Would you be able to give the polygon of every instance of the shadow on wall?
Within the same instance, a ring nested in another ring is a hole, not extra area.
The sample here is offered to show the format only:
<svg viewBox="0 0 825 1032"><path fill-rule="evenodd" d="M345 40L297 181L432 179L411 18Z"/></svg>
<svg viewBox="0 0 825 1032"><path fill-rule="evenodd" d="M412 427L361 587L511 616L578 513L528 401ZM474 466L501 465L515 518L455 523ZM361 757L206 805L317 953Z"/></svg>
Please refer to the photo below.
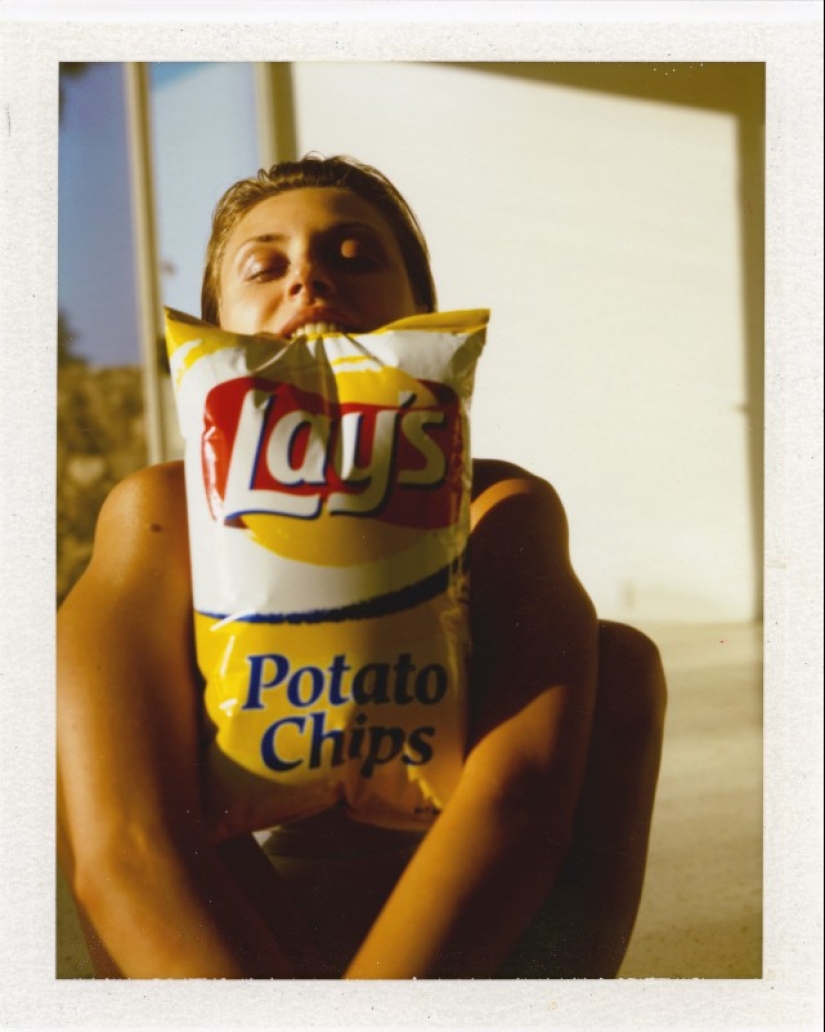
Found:
<svg viewBox="0 0 825 1032"><path fill-rule="evenodd" d="M763 617L762 592L764 492L764 351L765 119L766 85L765 63L749 62L725 63L674 63L665 61L640 63L609 62L589 63L548 63L538 62L456 63L457 67L634 99L732 114L737 123L743 297L742 301L746 352L745 356L751 520L755 578L753 611L755 620Z"/></svg>
<svg viewBox="0 0 825 1032"><path fill-rule="evenodd" d="M763 529L763 298L764 174L763 137L765 94L765 70L762 64L501 63L462 63L457 67L585 91L734 114L738 128L738 156L743 265L743 308L745 319L748 436L755 601L750 610L756 617L761 613ZM119 373L76 369L61 366L58 435L58 596L61 600L90 556L93 523L104 497L121 475L146 464L139 371L121 369ZM269 65L273 80L272 94L282 109L292 105L289 65ZM285 118L274 119L281 134L276 146L295 149L294 124ZM125 390L123 414L118 412L114 397ZM136 386L132 396L125 384L130 377Z"/></svg>
<svg viewBox="0 0 825 1032"><path fill-rule="evenodd" d="M764 459L764 382L765 332L764 309L765 275L765 64L756 62L636 63L614 62L532 62L520 63L503 61L494 64L466 62L454 66L492 74L505 75L551 85L591 91L653 102L724 112L736 119L738 141L740 246L742 259L742 308L744 327L749 461L754 569L756 573L753 611L757 620L762 618L762 598Z"/></svg>

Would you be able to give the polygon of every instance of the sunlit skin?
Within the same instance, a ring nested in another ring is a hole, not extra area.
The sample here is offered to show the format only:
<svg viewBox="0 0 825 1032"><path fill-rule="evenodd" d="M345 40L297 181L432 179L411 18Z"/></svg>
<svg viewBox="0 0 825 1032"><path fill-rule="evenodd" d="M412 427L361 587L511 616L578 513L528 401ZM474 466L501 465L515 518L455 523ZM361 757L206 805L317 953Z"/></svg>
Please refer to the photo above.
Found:
<svg viewBox="0 0 825 1032"><path fill-rule="evenodd" d="M219 308L221 327L247 335L269 333L288 338L307 323L326 322L350 332L368 332L392 321L421 311L414 300L400 248L387 222L372 206L350 191L330 188L301 188L266 198L244 215L228 239L221 265Z"/></svg>
<svg viewBox="0 0 825 1032"><path fill-rule="evenodd" d="M184 479L180 462L154 466L129 477L112 492L100 515L92 561L62 608L58 619L58 839L60 862L73 891L97 973L103 977L332 978L492 977L518 945L518 977L612 977L618 969L638 905L661 741L665 689L654 646L632 629L598 622L569 562L566 515L552 487L507 462L474 463L471 547L473 566L471 621L475 656L469 705L469 745L456 793L415 852L368 852L361 827L352 825L348 863L327 865L320 879L311 867L304 886L277 875L249 832L264 825L245 807L245 821L219 846L204 803L199 682L193 666L192 599ZM228 239L219 271L220 325L235 332L290 337L308 323L331 323L348 332L366 332L418 311L395 236L381 214L348 190L304 187L264 199L247 212Z"/></svg>

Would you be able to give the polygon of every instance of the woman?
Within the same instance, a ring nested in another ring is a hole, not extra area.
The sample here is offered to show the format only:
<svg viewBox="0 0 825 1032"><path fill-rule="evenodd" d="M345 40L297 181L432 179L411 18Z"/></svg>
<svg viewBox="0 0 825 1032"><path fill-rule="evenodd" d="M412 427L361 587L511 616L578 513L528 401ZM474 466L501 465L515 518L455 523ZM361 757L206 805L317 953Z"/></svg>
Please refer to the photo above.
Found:
<svg viewBox="0 0 825 1032"><path fill-rule="evenodd" d="M457 791L423 838L354 824L336 810L275 831L264 852L253 837L256 821L217 823L205 804L199 683L193 656L190 576L182 468L174 462L128 477L112 494L100 514L93 560L58 614L59 850L99 975L114 977L615 977L638 909L661 743L665 691L658 655L649 640L629 628L599 622L569 563L565 514L551 486L509 463L478 460L473 474L471 623L474 644L468 749ZM377 172L347 159L309 159L280 166L229 189L216 210L204 279L202 316L234 332L288 337L311 322L352 332L367 332L401 317L436 308L427 252L416 221L397 191Z"/></svg>

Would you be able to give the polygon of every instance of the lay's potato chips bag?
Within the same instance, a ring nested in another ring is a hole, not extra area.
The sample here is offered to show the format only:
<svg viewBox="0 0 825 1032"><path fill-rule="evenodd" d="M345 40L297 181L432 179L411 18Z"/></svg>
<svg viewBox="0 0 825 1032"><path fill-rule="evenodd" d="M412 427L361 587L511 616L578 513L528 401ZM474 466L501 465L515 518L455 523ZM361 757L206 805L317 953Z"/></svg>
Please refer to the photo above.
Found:
<svg viewBox="0 0 825 1032"><path fill-rule="evenodd" d="M269 827L342 804L354 819L389 827L426 827L445 804L459 779L464 754L469 647L467 550L471 472L467 419L475 366L483 346L488 312L476 311L416 316L367 334L309 333L294 340L236 335L167 309L167 343L181 429L187 445L185 461L198 664L205 680L205 708L216 733L207 756L209 807L219 814L231 808L235 819Z"/></svg>

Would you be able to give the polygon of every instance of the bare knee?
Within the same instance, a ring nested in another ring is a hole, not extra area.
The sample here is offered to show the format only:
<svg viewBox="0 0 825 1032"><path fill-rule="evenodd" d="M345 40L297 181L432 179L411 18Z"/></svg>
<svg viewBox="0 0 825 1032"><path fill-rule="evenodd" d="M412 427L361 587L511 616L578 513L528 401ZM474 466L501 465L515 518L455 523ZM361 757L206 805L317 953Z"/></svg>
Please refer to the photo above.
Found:
<svg viewBox="0 0 825 1032"><path fill-rule="evenodd" d="M601 621L599 625L599 685L597 709L597 719L601 714L615 726L618 722L624 731L661 735L667 706L667 687L660 654L657 646L646 634L631 626L610 621Z"/></svg>
<svg viewBox="0 0 825 1032"><path fill-rule="evenodd" d="M573 839L560 879L498 977L565 978L615 978L632 932L642 890L650 825L660 757L666 701L665 681L658 649L648 637L632 627L612 622L599 623L599 673L592 741L585 779L576 816Z"/></svg>

